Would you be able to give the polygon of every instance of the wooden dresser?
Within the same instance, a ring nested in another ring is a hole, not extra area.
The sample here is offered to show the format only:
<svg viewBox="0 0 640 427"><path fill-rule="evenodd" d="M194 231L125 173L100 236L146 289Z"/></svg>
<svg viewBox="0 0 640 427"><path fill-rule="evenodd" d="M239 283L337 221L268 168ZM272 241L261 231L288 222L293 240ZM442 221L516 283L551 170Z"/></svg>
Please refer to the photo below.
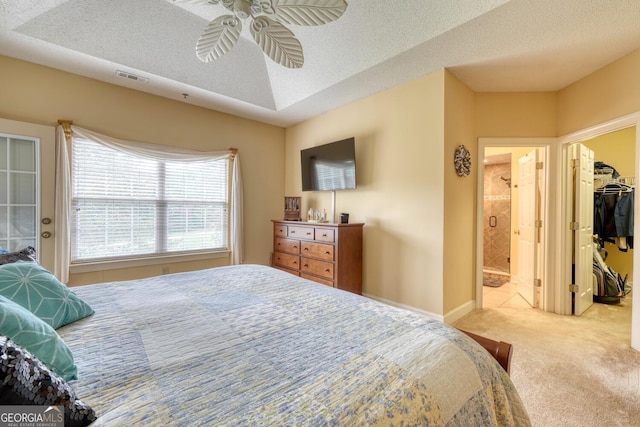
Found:
<svg viewBox="0 0 640 427"><path fill-rule="evenodd" d="M272 262L272 266L301 277L354 293L361 294L362 290L362 256L363 224L310 223L291 221L272 220L274 227L274 248Z"/></svg>

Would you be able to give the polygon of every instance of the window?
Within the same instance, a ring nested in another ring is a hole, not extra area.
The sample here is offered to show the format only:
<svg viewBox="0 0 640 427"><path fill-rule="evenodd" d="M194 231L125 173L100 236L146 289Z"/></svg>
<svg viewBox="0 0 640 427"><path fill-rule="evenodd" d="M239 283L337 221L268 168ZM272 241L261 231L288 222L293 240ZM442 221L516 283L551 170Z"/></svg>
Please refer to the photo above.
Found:
<svg viewBox="0 0 640 427"><path fill-rule="evenodd" d="M0 134L0 250L14 251L22 249L28 246L32 246L38 250L38 205L38 185L39 181L38 152L38 141L32 138L4 135Z"/></svg>
<svg viewBox="0 0 640 427"><path fill-rule="evenodd" d="M78 262L196 252L228 250L229 186L229 159L194 161L157 160L114 149L86 138L74 137L72 145L71 262Z"/></svg>

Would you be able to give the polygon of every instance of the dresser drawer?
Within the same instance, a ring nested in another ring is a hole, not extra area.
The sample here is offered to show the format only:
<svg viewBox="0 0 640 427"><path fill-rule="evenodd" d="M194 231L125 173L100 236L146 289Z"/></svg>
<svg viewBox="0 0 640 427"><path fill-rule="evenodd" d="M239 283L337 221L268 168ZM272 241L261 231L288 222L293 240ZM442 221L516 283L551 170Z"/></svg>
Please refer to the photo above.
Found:
<svg viewBox="0 0 640 427"><path fill-rule="evenodd" d="M321 259L329 261L334 261L334 246L332 245L318 243L306 242L302 241L301 244L301 252L300 252L303 256L307 256Z"/></svg>
<svg viewBox="0 0 640 427"><path fill-rule="evenodd" d="M288 254L280 252L274 252L274 264L278 266L284 267L295 270L299 270L300 262L300 257L296 255Z"/></svg>
<svg viewBox="0 0 640 427"><path fill-rule="evenodd" d="M273 267L279 270L284 271L291 274L296 276L300 276L300 275L299 271L297 271L289 269L276 265L273 266Z"/></svg>
<svg viewBox="0 0 640 427"><path fill-rule="evenodd" d="M301 264L300 271L303 273L307 273L318 276L328 279L333 280L334 276L334 267L333 263L316 260L305 258L301 258Z"/></svg>
<svg viewBox="0 0 640 427"><path fill-rule="evenodd" d="M277 252L283 252L295 254L300 254L301 242L298 240L288 239L277 237L274 242L274 250Z"/></svg>
<svg viewBox="0 0 640 427"><path fill-rule="evenodd" d="M287 233L288 227L285 225L279 224L275 224L274 227L274 236L279 237L287 237Z"/></svg>
<svg viewBox="0 0 640 427"><path fill-rule="evenodd" d="M333 243L335 240L335 232L333 229L323 228L315 228L315 240L323 242L328 242Z"/></svg>
<svg viewBox="0 0 640 427"><path fill-rule="evenodd" d="M304 273L300 273L300 277L319 283L332 287L334 287L334 284L332 280L328 280L313 276Z"/></svg>
<svg viewBox="0 0 640 427"><path fill-rule="evenodd" d="M288 226L288 232L287 236L293 238L298 238L312 240L314 239L314 227L292 226Z"/></svg>

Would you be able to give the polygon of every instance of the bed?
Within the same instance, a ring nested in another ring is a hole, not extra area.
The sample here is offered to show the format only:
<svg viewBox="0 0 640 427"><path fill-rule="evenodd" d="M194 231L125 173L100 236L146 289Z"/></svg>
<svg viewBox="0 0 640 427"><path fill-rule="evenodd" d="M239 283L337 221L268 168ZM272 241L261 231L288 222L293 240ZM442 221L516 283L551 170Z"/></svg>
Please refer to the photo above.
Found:
<svg viewBox="0 0 640 427"><path fill-rule="evenodd" d="M121 282L106 283L73 288L73 292L92 307L95 313L56 330L73 353L79 379L69 382L80 400L91 406L99 418L91 425L121 426L126 425L286 426L415 425L496 425L527 426L531 423L506 370L482 347L467 334L419 314L385 305L367 298L302 279L267 266L241 265Z"/></svg>

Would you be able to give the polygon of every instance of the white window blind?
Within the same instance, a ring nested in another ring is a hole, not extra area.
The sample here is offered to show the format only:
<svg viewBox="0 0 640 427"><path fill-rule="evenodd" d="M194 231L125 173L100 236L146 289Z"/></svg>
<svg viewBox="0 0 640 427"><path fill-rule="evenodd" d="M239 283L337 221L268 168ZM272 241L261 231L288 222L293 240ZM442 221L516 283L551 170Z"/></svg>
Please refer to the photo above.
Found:
<svg viewBox="0 0 640 427"><path fill-rule="evenodd" d="M88 139L74 138L72 146L72 205L71 214L72 262L91 261L112 258L126 258L174 253L197 252L228 249L228 210L229 184L228 159L201 161L186 161L152 160L116 150Z"/></svg>

